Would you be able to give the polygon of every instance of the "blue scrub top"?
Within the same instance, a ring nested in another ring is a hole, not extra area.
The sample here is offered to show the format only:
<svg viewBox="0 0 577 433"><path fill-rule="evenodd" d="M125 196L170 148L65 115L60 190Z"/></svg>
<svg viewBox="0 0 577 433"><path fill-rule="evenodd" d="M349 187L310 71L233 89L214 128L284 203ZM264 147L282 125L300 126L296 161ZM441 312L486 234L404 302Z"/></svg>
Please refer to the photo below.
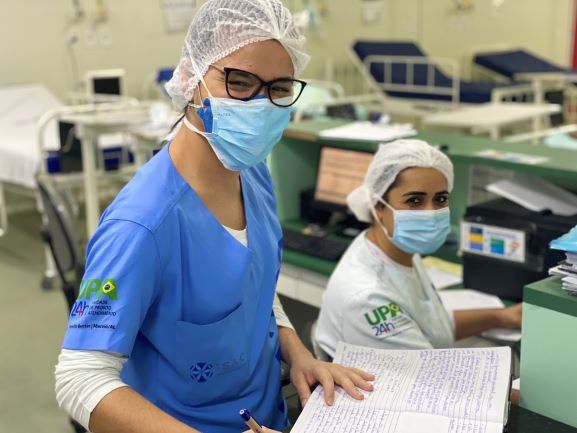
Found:
<svg viewBox="0 0 577 433"><path fill-rule="evenodd" d="M240 173L248 233L248 249L229 234L175 169L166 145L124 188L103 215L87 249L87 265L79 296L72 310L62 348L68 349L112 351L129 356L122 373L122 379L158 407L197 430L218 433L237 433L246 429L237 412L242 408L250 409L257 420L272 428L281 429L287 426L286 406L280 390L280 353L277 326L271 309L281 261L281 231L276 214L274 193L269 173L264 163Z"/></svg>

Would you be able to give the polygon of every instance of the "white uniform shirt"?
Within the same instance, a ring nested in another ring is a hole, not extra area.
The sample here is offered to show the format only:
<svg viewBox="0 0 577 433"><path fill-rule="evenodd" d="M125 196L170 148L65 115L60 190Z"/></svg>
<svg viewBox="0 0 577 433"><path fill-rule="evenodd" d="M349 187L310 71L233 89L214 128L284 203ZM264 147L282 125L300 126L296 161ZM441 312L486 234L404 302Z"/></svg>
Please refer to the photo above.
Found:
<svg viewBox="0 0 577 433"><path fill-rule="evenodd" d="M356 238L342 258L330 279L323 297L316 335L318 343L327 354L334 358L337 341L370 347L392 349L422 349L451 347L454 341L454 322L451 316L447 313L426 272L419 255L413 256L413 267L403 266L393 261L366 237L365 231Z"/></svg>

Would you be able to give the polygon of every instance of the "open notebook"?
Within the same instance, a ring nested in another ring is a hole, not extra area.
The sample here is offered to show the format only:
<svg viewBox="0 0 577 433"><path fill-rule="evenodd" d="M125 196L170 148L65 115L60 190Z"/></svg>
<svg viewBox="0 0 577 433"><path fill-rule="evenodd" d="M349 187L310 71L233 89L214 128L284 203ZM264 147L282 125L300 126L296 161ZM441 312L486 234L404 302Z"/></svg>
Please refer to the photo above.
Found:
<svg viewBox="0 0 577 433"><path fill-rule="evenodd" d="M290 433L463 433L467 432L490 433L502 432L508 416L511 366L511 349L506 347L458 349L412 350L385 350L361 347L339 343L334 362L368 371L376 375L373 393L365 393L364 401L356 401L339 388L333 406L327 406L324 402L322 388L317 386Z"/></svg>

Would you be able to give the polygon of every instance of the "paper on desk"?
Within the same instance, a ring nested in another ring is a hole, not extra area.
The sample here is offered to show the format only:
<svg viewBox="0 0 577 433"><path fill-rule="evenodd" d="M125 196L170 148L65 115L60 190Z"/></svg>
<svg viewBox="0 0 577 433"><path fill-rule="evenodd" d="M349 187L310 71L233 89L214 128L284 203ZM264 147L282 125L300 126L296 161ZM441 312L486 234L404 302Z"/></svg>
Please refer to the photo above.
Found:
<svg viewBox="0 0 577 433"><path fill-rule="evenodd" d="M320 137L341 140L376 141L389 141L416 135L417 133L412 124L390 124L379 122L375 123L366 121L357 121L338 127L324 130L319 133Z"/></svg>
<svg viewBox="0 0 577 433"><path fill-rule="evenodd" d="M450 290L439 292L442 301L445 308L451 313L457 310L484 309L499 308L504 308L503 302L496 296L469 289L463 289L461 290ZM515 342L521 340L521 331L514 329L496 328L486 331L481 334L483 337L495 339L503 341Z"/></svg>
<svg viewBox="0 0 577 433"><path fill-rule="evenodd" d="M324 402L323 393L320 385L313 393L290 433L385 433L457 433L474 430L479 433L501 433L503 428L510 374L511 350L506 347L432 350L384 350L350 345L339 342L334 362L364 370L375 374L374 391L365 395L362 401L352 399L341 388L337 388L334 404L328 407Z"/></svg>
<svg viewBox="0 0 577 433"><path fill-rule="evenodd" d="M562 278L563 283L573 286L577 286L577 274L576 276L572 276L570 275Z"/></svg>
<svg viewBox="0 0 577 433"><path fill-rule="evenodd" d="M570 276L577 276L577 268L569 267L566 265L559 264L558 266L553 267L549 269L549 275L559 276L563 277Z"/></svg>
<svg viewBox="0 0 577 433"><path fill-rule="evenodd" d="M493 149L486 149L481 151L476 152L475 155L480 156L486 158L515 163L531 165L541 164L549 161L549 158L541 156L535 155L529 155L521 153L510 152L506 152Z"/></svg>
<svg viewBox="0 0 577 433"><path fill-rule="evenodd" d="M435 288L439 290L462 283L462 265L446 261L432 256L429 256L422 259L422 261L426 269L428 275Z"/></svg>
<svg viewBox="0 0 577 433"><path fill-rule="evenodd" d="M577 195L571 193L551 183L539 178L531 176L519 176L512 179L504 179L490 184L485 188L493 193L506 198L530 210L538 212L548 209L557 215L570 216L577 214Z"/></svg>

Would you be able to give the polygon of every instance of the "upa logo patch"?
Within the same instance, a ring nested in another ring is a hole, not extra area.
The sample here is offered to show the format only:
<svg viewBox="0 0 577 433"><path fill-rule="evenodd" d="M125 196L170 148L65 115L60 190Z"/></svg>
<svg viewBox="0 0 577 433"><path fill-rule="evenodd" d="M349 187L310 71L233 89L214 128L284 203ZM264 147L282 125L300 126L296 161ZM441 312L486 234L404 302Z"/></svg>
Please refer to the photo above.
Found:
<svg viewBox="0 0 577 433"><path fill-rule="evenodd" d="M398 315L403 313L402 309L397 304L391 303L390 304L381 306L376 308L370 313L365 313L364 316L369 325L373 326L378 325L382 322L385 322L390 319L394 319Z"/></svg>
<svg viewBox="0 0 577 433"><path fill-rule="evenodd" d="M364 314L364 318L371 328L374 336L384 338L395 335L410 327L411 325L410 319L406 317L401 307L394 303L390 303L373 309L372 312Z"/></svg>
<svg viewBox="0 0 577 433"><path fill-rule="evenodd" d="M81 300L91 300L94 294L94 299L98 300L104 297L112 301L117 300L117 287L115 279L108 278L103 280L97 279L91 279L83 280L80 287L80 293L78 299Z"/></svg>

